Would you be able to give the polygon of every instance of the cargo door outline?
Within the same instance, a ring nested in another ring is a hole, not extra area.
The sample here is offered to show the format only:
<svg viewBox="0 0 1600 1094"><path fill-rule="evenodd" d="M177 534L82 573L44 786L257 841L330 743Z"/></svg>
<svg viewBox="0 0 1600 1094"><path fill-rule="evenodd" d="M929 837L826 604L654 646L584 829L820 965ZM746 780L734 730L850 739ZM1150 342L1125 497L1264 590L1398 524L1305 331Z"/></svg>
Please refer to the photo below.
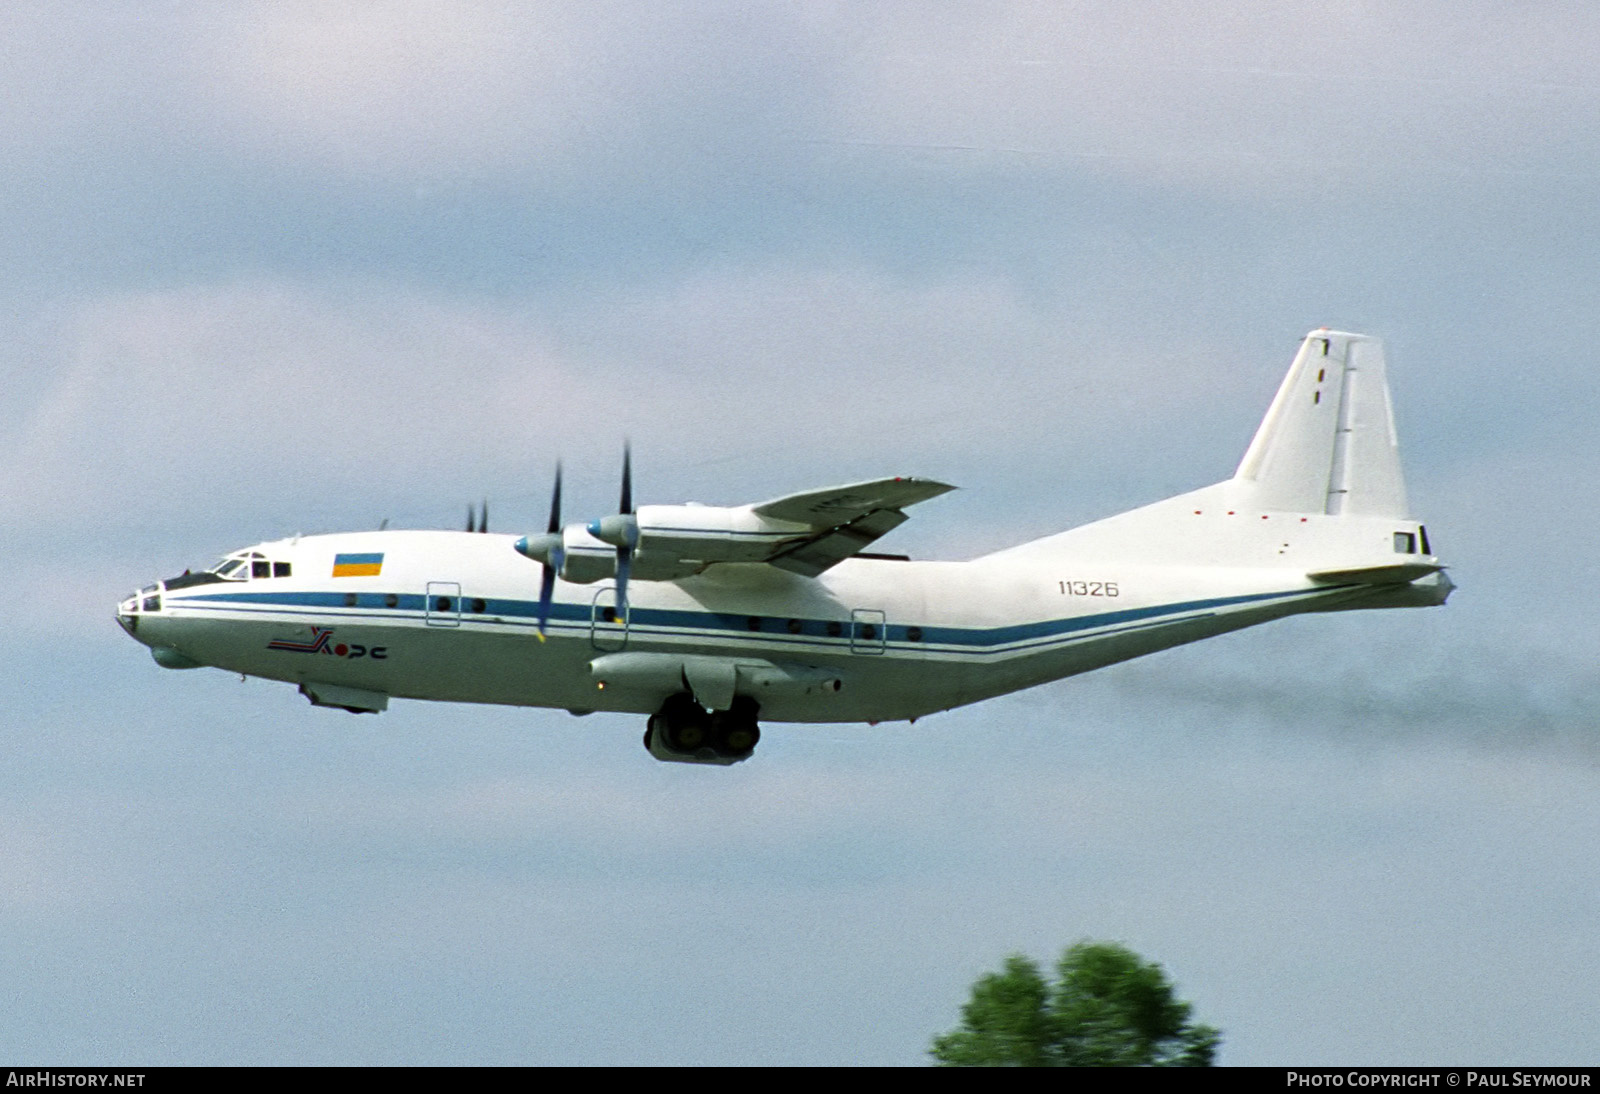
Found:
<svg viewBox="0 0 1600 1094"><path fill-rule="evenodd" d="M885 612L877 609L858 609L852 609L851 632L851 652L856 653L874 655L884 653L886 636Z"/></svg>
<svg viewBox="0 0 1600 1094"><path fill-rule="evenodd" d="M460 626L461 610L460 583L455 582L441 582L427 582L424 603L425 621L428 626L453 628Z"/></svg>

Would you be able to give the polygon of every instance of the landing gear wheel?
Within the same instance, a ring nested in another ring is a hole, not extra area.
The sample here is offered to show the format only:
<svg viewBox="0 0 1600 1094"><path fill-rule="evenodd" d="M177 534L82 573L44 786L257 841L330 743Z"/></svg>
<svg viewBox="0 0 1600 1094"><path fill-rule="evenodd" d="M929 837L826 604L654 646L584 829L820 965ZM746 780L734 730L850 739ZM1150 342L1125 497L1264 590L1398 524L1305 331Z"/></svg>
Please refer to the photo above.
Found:
<svg viewBox="0 0 1600 1094"><path fill-rule="evenodd" d="M721 750L731 754L744 754L753 750L760 737L759 728L753 722L725 728L719 738Z"/></svg>
<svg viewBox="0 0 1600 1094"><path fill-rule="evenodd" d="M707 727L699 720L676 724L666 738L670 747L679 752L693 753L706 744L708 737Z"/></svg>
<svg viewBox="0 0 1600 1094"><path fill-rule="evenodd" d="M704 709L688 691L669 696L658 711L648 719L644 737L645 748L659 760L727 765L748 759L761 736L756 720L759 708L755 700L745 697L736 698L729 709L711 713Z"/></svg>
<svg viewBox="0 0 1600 1094"><path fill-rule="evenodd" d="M652 717L649 724L650 728L660 732L662 744L674 751L692 754L707 743L709 715L686 692L667 698L658 714Z"/></svg>
<svg viewBox="0 0 1600 1094"><path fill-rule="evenodd" d="M737 697L729 710L717 712L712 718L712 736L714 747L725 756L748 756L760 739L760 732L756 720L758 705L749 697Z"/></svg>

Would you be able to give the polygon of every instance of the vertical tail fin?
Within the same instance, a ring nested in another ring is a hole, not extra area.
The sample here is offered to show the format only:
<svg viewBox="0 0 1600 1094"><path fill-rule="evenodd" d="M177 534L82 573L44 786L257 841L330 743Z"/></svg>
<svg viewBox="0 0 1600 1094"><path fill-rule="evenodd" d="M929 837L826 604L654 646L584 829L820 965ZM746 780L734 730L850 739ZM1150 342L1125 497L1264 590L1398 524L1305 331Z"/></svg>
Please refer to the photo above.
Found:
<svg viewBox="0 0 1600 1094"><path fill-rule="evenodd" d="M1381 341L1366 336L1322 329L1308 334L1236 472L1234 482L1249 489L1257 508L1292 512L1384 516L1405 519L1409 517Z"/></svg>
<svg viewBox="0 0 1600 1094"><path fill-rule="evenodd" d="M1105 560L1106 565L1173 565L1285 569L1341 585L1404 584L1440 569L1424 529L1410 517L1394 428L1381 341L1367 336L1322 329L1308 334L1232 478L985 557L1013 561L1035 555ZM1442 578L1429 584L1418 603L1441 603L1451 586Z"/></svg>

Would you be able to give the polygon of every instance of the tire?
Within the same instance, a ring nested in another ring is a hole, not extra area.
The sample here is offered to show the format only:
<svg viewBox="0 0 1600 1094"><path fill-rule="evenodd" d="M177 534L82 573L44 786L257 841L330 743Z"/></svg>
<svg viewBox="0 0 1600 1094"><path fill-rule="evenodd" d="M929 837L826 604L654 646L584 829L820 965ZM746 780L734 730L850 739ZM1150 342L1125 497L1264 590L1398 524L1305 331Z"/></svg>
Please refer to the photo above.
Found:
<svg viewBox="0 0 1600 1094"><path fill-rule="evenodd" d="M730 756L748 756L759 741L760 733L756 718L759 709L754 700L743 696L736 698L731 709L715 714L712 720L712 734L714 746L722 754Z"/></svg>
<svg viewBox="0 0 1600 1094"><path fill-rule="evenodd" d="M710 735L703 720L696 719L674 724L666 738L668 745L675 751L692 754L705 745Z"/></svg>
<svg viewBox="0 0 1600 1094"><path fill-rule="evenodd" d="M649 725L651 729L661 734L660 739L667 749L690 755L706 744L709 734L709 716L688 693L680 693L669 697L663 704L659 712L651 718Z"/></svg>
<svg viewBox="0 0 1600 1094"><path fill-rule="evenodd" d="M727 727L719 737L720 750L732 755L741 755L750 753L759 741L760 733L758 726L752 721Z"/></svg>

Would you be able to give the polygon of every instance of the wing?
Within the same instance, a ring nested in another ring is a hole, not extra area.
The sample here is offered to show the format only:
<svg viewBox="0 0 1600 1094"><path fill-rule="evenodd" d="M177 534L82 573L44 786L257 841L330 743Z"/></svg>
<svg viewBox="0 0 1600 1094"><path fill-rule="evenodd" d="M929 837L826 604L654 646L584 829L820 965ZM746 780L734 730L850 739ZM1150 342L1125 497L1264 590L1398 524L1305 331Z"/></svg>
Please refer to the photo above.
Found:
<svg viewBox="0 0 1600 1094"><path fill-rule="evenodd" d="M932 480L898 477L846 485L781 497L753 506L752 512L763 519L810 527L812 534L797 544L787 546L767 560L774 566L805 576L816 576L857 552L907 520L904 507L950 492L955 487Z"/></svg>
<svg viewBox="0 0 1600 1094"><path fill-rule="evenodd" d="M838 486L773 499L754 505L732 508L700 506L642 506L637 513L637 565L633 576L646 580L674 580L720 562L767 563L804 576L815 576L859 551L906 520L905 507L953 490L953 486L924 479L895 478ZM569 546L568 559L574 559L581 543Z"/></svg>

